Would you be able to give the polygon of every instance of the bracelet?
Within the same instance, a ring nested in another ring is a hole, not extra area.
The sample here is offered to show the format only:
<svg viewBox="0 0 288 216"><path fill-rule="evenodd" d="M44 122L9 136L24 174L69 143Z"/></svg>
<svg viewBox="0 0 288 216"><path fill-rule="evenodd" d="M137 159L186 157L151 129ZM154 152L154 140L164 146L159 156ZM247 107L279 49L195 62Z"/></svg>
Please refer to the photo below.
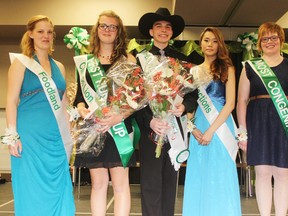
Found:
<svg viewBox="0 0 288 216"><path fill-rule="evenodd" d="M237 131L236 140L241 141L247 141L248 139L248 134L246 129L240 127L240 128L237 129Z"/></svg>
<svg viewBox="0 0 288 216"><path fill-rule="evenodd" d="M195 124L194 123L195 119L193 118L191 119L189 119L187 123L187 131L191 133L193 132L193 130L197 128Z"/></svg>
<svg viewBox="0 0 288 216"><path fill-rule="evenodd" d="M3 136L1 136L1 141L3 144L15 146L16 142L20 140L20 136L19 135L14 127L10 127L5 129L5 135Z"/></svg>
<svg viewBox="0 0 288 216"><path fill-rule="evenodd" d="M67 111L70 116L69 121L70 122L72 122L77 121L80 116L79 111L78 113L78 108L73 106L74 107L70 106L67 106Z"/></svg>

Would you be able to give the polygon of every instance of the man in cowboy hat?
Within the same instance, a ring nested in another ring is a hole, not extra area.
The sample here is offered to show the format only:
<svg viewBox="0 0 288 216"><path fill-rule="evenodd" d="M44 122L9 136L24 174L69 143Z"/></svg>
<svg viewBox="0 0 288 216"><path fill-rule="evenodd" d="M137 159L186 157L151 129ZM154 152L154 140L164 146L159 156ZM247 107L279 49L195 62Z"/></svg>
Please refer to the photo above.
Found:
<svg viewBox="0 0 288 216"><path fill-rule="evenodd" d="M148 106L136 113L137 119L141 131L140 146L141 194L142 216L173 216L176 196L177 173L171 163L168 153L170 146L169 142L164 144L159 158L155 158L155 150L156 146L149 137L152 132L166 131L169 127L167 123L153 117L152 110ZM178 36L184 29L185 23L182 17L177 15L171 15L167 8L160 8L154 13L146 13L139 19L138 27L141 33L147 37L153 38L154 44L149 52L150 52L154 55L163 55L179 59L180 60L188 61L188 59L185 55L174 50L169 45L169 40ZM174 111L173 114L178 117L187 112L191 112L197 107L197 92L195 93L186 95L182 104L179 104ZM179 124L180 129L183 135L181 124ZM177 118L178 123L179 123L179 118Z"/></svg>

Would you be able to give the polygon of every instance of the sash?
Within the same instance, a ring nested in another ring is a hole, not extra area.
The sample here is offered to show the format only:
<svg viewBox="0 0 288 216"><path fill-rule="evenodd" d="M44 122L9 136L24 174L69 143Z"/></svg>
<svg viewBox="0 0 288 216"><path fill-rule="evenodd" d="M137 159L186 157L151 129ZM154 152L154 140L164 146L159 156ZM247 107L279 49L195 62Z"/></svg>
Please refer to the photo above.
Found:
<svg viewBox="0 0 288 216"><path fill-rule="evenodd" d="M73 141L71 137L66 118L64 114L64 111L61 105L61 100L56 86L54 82L51 77L49 77L43 68L37 61L22 54L13 53L9 53L10 59L11 63L12 62L17 58L23 65L34 73L39 79L44 91L51 108L53 112L58 125L59 129L65 149L68 161L69 161L71 154L73 146Z"/></svg>
<svg viewBox="0 0 288 216"><path fill-rule="evenodd" d="M185 119L185 116L181 118L180 118L184 136L186 138L186 142L184 141L178 124L175 116L171 115L170 117L169 115L169 123L172 128L172 129L168 131L167 136L171 147L169 151L168 152L171 162L174 167L175 170L178 171L181 165L189 156L189 151L187 145L187 116ZM154 70L156 68L161 68L160 62L154 56L151 52L143 51L137 55L137 57L146 76L149 76L149 72ZM184 100L182 98L177 95L177 96L173 102L173 104L180 103ZM168 68L165 69L168 70ZM170 72L173 73L173 71Z"/></svg>
<svg viewBox="0 0 288 216"><path fill-rule="evenodd" d="M288 101L286 96L277 77L276 76L273 71L267 64L264 60L260 58L258 58L247 61L249 64L259 77L269 94L278 113L278 115L283 126L287 137L288 137Z"/></svg>
<svg viewBox="0 0 288 216"><path fill-rule="evenodd" d="M180 117L181 125L183 130L184 140L183 139L178 123L175 116L171 115L169 119L169 123L172 128L168 131L167 136L171 147L168 152L171 162L174 167L174 168L177 172L181 166L182 163L188 159L190 153L188 149L187 142L187 115ZM177 95L176 99L174 100L174 104L179 103L183 101L183 100L184 99Z"/></svg>
<svg viewBox="0 0 288 216"><path fill-rule="evenodd" d="M92 55L81 55L79 56L75 56L74 59L77 70L79 71L80 83L84 98L89 107L90 111L85 117L85 119L90 117L99 107L97 101L102 101L106 103L107 101L108 92L107 85L101 85L101 79L106 77L105 72L99 60ZM134 151L133 145L126 128L124 121L123 121L110 128L109 132L113 138L120 156L123 167L127 167L127 166ZM86 79L86 70L87 70L92 80L93 85L95 90L89 85Z"/></svg>
<svg viewBox="0 0 288 216"><path fill-rule="evenodd" d="M217 136L219 137L222 143L231 157L231 158L234 162L238 151L238 147L237 142L235 138L235 136L231 131L227 125L225 121L216 131ZM205 90L201 85L198 89L199 90L198 95L199 97L197 101L202 111L210 125L212 124L219 114L219 113L208 95ZM233 121L234 128L234 131L236 131L236 125ZM230 114L231 118L233 119L232 115Z"/></svg>

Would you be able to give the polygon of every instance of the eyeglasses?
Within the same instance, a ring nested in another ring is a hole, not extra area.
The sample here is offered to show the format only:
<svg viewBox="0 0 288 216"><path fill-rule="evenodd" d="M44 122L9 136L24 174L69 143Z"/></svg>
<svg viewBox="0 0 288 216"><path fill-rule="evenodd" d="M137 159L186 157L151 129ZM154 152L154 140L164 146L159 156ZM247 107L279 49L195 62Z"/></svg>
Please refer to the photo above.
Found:
<svg viewBox="0 0 288 216"><path fill-rule="evenodd" d="M265 37L261 38L261 42L266 43L270 42L269 41L269 38L272 42L276 42L279 38L279 36L278 35L274 35L270 37Z"/></svg>
<svg viewBox="0 0 288 216"><path fill-rule="evenodd" d="M98 27L100 30L105 31L108 29L110 32L114 32L118 30L118 26L111 24L112 25L100 24L99 23Z"/></svg>

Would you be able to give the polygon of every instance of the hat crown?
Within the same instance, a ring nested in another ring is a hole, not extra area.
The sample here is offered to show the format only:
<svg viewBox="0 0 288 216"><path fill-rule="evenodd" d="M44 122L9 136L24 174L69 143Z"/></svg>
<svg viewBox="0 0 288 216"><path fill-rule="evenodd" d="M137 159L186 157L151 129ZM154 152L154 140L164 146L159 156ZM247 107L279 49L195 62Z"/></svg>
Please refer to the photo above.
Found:
<svg viewBox="0 0 288 216"><path fill-rule="evenodd" d="M166 8L159 8L155 13L162 16L166 17L170 17L171 15L170 11Z"/></svg>

